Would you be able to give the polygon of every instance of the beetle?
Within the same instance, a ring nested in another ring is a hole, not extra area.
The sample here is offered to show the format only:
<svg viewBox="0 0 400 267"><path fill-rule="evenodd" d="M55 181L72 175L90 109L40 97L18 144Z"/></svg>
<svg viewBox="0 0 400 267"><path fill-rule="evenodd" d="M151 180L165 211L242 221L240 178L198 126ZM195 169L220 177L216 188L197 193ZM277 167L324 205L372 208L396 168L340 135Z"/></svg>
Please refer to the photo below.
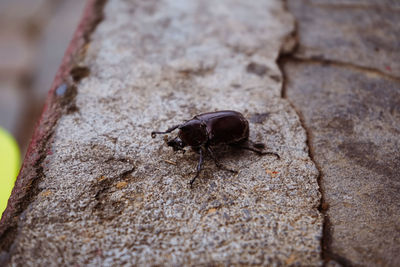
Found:
<svg viewBox="0 0 400 267"><path fill-rule="evenodd" d="M155 138L157 134L167 134L177 129L179 129L178 136L167 141L167 145L173 148L174 151L184 150L184 146L189 146L199 154L199 160L197 166L197 170L196 174L189 183L192 189L194 182L201 172L204 155L207 151L218 167L234 173L238 172L227 168L220 164L214 153L213 148L222 145L229 145L235 147L252 151L260 155L273 155L280 159L279 154L272 152L266 152L262 150L266 147L263 143L255 143L249 140L249 123L241 113L231 110L222 110L213 112L203 113L195 116L191 119L181 124L175 125L169 128L165 131L155 131L151 132L151 137Z"/></svg>

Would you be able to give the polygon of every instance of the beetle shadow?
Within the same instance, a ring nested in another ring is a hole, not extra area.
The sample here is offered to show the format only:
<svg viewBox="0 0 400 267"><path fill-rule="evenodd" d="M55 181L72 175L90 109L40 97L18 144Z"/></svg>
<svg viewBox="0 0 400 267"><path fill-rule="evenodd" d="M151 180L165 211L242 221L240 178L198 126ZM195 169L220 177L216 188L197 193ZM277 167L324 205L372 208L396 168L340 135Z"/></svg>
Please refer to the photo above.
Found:
<svg viewBox="0 0 400 267"><path fill-rule="evenodd" d="M239 147L228 145L222 145L214 147L213 146L214 154L214 155L219 162L227 168L232 169L232 165L236 168L237 168L243 164L238 164L241 162L246 161L254 161L256 157L257 158L262 156L256 154L256 153L249 151ZM208 155L207 159L208 158L210 158L210 160L214 160ZM239 171L239 168L234 170Z"/></svg>

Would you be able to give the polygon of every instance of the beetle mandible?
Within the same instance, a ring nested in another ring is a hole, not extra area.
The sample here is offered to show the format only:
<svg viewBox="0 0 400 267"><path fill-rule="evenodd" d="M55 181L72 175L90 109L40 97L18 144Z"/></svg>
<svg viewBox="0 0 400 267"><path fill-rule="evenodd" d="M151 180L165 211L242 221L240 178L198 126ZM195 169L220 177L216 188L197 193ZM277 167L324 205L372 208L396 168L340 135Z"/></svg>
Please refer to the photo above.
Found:
<svg viewBox="0 0 400 267"><path fill-rule="evenodd" d="M214 161L217 167L222 168L231 172L237 173L237 171L225 168L214 155L213 148L219 145L228 145L239 148L253 151L261 155L273 155L280 159L279 154L272 152L266 152L262 150L266 147L263 143L255 143L249 140L249 123L242 114L236 111L227 110L218 111L200 114L195 116L191 119L181 124L175 125L162 132L156 131L151 132L152 139L158 134L165 134L170 133L179 128L178 136L171 140L167 141L167 145L172 147L174 151L183 150L184 146L189 146L199 154L199 158L196 175L190 180L190 186L192 187L202 168L204 154L208 152L211 157Z"/></svg>

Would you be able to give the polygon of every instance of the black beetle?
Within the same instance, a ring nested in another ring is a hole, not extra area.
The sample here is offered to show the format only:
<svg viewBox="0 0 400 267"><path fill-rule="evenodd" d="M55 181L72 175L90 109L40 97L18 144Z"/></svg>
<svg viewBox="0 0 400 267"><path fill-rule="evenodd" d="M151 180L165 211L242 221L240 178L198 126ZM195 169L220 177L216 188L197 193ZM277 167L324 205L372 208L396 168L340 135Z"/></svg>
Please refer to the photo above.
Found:
<svg viewBox="0 0 400 267"><path fill-rule="evenodd" d="M203 162L203 155L207 150L217 166L218 167L236 173L238 172L226 168L221 165L214 155L212 147L224 144L253 151L261 155L269 154L274 155L279 159L279 155L273 152L264 152L265 145L261 143L255 143L249 140L249 123L240 112L228 110L200 114L193 117L192 119L180 124L173 126L162 132L153 131L151 134L152 138L155 138L156 134L163 134L170 133L176 129L179 129L178 136L168 141L167 145L172 147L174 151L183 150L184 146L189 146L200 155L197 167L197 172L195 176L190 182L191 187L198 176L201 170Z"/></svg>

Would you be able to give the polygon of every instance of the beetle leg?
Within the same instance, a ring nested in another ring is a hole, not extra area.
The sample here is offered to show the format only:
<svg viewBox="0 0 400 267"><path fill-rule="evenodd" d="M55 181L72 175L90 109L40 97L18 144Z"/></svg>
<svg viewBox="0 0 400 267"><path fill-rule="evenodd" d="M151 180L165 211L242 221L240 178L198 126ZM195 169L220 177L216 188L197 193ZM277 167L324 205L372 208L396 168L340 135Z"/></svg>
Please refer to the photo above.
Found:
<svg viewBox="0 0 400 267"><path fill-rule="evenodd" d="M201 169L202 169L203 159L203 153L202 148L199 148L198 153L199 151L199 161L197 167L197 171L195 176L190 182L190 187L193 188L193 184L196 179L200 173Z"/></svg>
<svg viewBox="0 0 400 267"><path fill-rule="evenodd" d="M156 134L163 134L170 133L179 127L181 124L177 125L176 125L169 128L164 132L155 131L151 132L151 137L154 138L155 138Z"/></svg>
<svg viewBox="0 0 400 267"><path fill-rule="evenodd" d="M234 173L238 173L238 171L231 169L228 168L221 164L215 156L212 149L208 145L207 149L211 157L214 161L214 162L218 168Z"/></svg>
<svg viewBox="0 0 400 267"><path fill-rule="evenodd" d="M277 157L277 159L280 159L280 157L277 153L273 152L267 152L262 150L265 146L264 144L260 143L255 143L250 140L248 140L244 143L241 143L233 145L239 148L249 150L255 152L260 155L273 155Z"/></svg>

